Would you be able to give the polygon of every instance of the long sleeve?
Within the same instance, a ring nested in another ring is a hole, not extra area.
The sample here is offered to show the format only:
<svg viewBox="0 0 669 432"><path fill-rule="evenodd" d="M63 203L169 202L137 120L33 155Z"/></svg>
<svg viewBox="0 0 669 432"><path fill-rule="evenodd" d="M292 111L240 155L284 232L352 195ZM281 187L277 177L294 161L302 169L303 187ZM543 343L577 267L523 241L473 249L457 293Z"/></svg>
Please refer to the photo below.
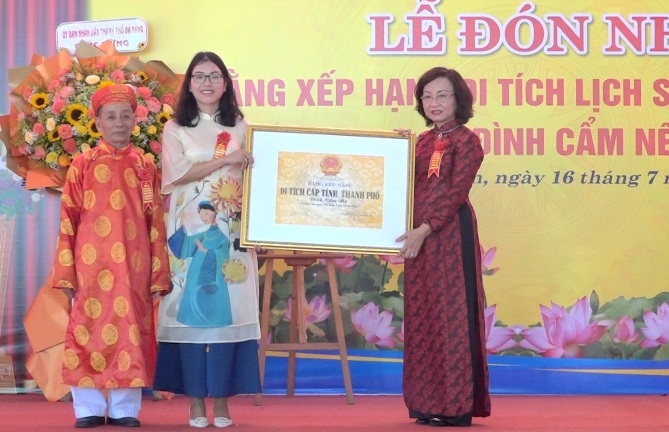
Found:
<svg viewBox="0 0 669 432"><path fill-rule="evenodd" d="M188 161L185 156L185 152L183 144L179 135L180 127L174 120L170 120L166 125L163 131L162 146L163 157L162 172L162 194L170 194L174 188L173 183L185 175L194 164Z"/></svg>
<svg viewBox="0 0 669 432"><path fill-rule="evenodd" d="M77 290L78 286L77 274L75 262L76 245L81 213L84 204L83 175L88 161L83 157L76 157L69 169L64 185L60 207L60 222L53 274L53 287L61 289L67 288Z"/></svg>
<svg viewBox="0 0 669 432"><path fill-rule="evenodd" d="M148 216L148 222L150 226L150 242L151 264L151 293L158 292L164 295L171 291L170 284L169 259L168 257L166 242L167 242L165 222L165 215L160 192L160 181L157 171L153 178L153 199L154 205Z"/></svg>

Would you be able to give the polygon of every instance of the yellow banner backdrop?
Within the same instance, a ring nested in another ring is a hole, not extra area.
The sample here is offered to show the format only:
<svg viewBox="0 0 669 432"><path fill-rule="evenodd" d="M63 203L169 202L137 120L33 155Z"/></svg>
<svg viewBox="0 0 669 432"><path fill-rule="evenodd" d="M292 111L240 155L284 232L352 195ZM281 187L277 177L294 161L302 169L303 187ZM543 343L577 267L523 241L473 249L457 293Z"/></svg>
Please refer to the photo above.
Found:
<svg viewBox="0 0 669 432"><path fill-rule="evenodd" d="M487 155L472 193L485 249L497 248L489 269L500 269L485 280L488 304L497 304L497 318L508 324L528 325L541 321L539 305L570 305L595 290L602 304L618 297L651 297L668 290L669 272L669 131L668 18L665 2L482 1L478 2L358 0L322 1L285 0L166 2L158 0L119 0L112 2L89 2L89 16L94 20L140 17L147 21L149 29L148 47L140 54L143 59L161 59L176 73L183 73L193 54L204 49L218 52L232 71L242 108L250 123L258 124L381 130L403 127L419 132L425 128L414 108L413 85L422 72L438 64L456 69L468 78L476 98L476 115L469 125L481 135Z"/></svg>

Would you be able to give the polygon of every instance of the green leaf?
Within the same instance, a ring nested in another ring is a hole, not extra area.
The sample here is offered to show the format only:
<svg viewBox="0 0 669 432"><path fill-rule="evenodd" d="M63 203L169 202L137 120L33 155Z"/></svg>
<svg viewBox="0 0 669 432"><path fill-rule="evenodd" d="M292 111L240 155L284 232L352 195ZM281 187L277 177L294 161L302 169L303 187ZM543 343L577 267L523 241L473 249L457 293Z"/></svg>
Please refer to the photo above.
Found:
<svg viewBox="0 0 669 432"><path fill-rule="evenodd" d="M652 300L645 298L633 298L628 300L621 296L620 296L601 306L598 312L604 319L616 320L627 315L631 316L633 319L638 320L642 319L643 313L654 308L654 305Z"/></svg>
<svg viewBox="0 0 669 432"><path fill-rule="evenodd" d="M280 275L275 271L273 271L272 286L272 291L274 297L275 295L278 299L282 299L284 300L290 297L292 290L292 271L288 270L284 274Z"/></svg>
<svg viewBox="0 0 669 432"><path fill-rule="evenodd" d="M363 255L358 264L364 267L366 273L371 279L375 281L375 285L379 287L383 286L389 281L392 274L389 267L386 270L385 278L384 275L385 262L380 261L380 259L375 255Z"/></svg>
<svg viewBox="0 0 669 432"><path fill-rule="evenodd" d="M362 293L346 293L340 296L340 304L342 308L350 311L358 310L361 304Z"/></svg>
<svg viewBox="0 0 669 432"><path fill-rule="evenodd" d="M399 317L400 319L404 317L404 303L403 298L399 297L391 297L389 298L382 298L382 309L391 311L395 317Z"/></svg>
<svg viewBox="0 0 669 432"><path fill-rule="evenodd" d="M665 344L660 347L655 354L654 358L652 359L657 360L665 360L669 359L669 345Z"/></svg>
<svg viewBox="0 0 669 432"><path fill-rule="evenodd" d="M346 344L348 348L356 349L365 348L366 342L363 336L359 335L355 333L352 333L346 337Z"/></svg>
<svg viewBox="0 0 669 432"><path fill-rule="evenodd" d="M584 355L584 357L589 358L619 358L618 356L612 357L610 352L604 348L604 345L600 342L598 342L593 344L584 346L582 348Z"/></svg>

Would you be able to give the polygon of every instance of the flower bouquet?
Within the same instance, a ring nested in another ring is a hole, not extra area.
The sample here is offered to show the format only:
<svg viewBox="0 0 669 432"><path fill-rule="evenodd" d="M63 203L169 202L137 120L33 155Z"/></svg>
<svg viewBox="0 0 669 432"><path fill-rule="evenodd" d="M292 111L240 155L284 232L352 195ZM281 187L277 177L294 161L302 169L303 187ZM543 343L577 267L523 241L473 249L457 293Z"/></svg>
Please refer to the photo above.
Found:
<svg viewBox="0 0 669 432"><path fill-rule="evenodd" d="M67 170L74 156L96 145L101 134L97 128L90 104L92 94L98 89L118 82L135 87L138 103L136 114L138 123L130 138L159 168L161 164L161 137L164 124L171 118L176 101L176 92L182 78L173 73L166 65L159 61L141 62L137 57L117 54L112 42L108 41L97 47L82 41L78 46L73 58L65 49L49 59L35 54L30 66L10 70L11 111L2 132L5 136L0 137L8 148L8 167L26 179L26 188L31 189L46 187L62 187Z"/></svg>

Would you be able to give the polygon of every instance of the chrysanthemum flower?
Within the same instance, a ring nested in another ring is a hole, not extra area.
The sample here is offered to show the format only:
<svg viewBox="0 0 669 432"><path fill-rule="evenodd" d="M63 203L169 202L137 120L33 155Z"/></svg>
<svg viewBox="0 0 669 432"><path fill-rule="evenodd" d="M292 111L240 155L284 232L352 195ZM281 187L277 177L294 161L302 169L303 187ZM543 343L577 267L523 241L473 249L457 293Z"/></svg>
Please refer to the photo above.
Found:
<svg viewBox="0 0 669 432"><path fill-rule="evenodd" d="M70 164L71 160L69 156L65 154L63 154L59 156L57 160L58 165L63 168L68 167Z"/></svg>
<svg viewBox="0 0 669 432"><path fill-rule="evenodd" d="M54 163L58 160L58 155L56 152L52 151L50 152L48 152L45 157L45 162L49 164Z"/></svg>
<svg viewBox="0 0 669 432"><path fill-rule="evenodd" d="M218 208L227 208L230 213L240 212L242 205L242 187L238 181L230 177L226 177L220 179L215 183L210 186L210 191L207 196L212 200L212 204Z"/></svg>

